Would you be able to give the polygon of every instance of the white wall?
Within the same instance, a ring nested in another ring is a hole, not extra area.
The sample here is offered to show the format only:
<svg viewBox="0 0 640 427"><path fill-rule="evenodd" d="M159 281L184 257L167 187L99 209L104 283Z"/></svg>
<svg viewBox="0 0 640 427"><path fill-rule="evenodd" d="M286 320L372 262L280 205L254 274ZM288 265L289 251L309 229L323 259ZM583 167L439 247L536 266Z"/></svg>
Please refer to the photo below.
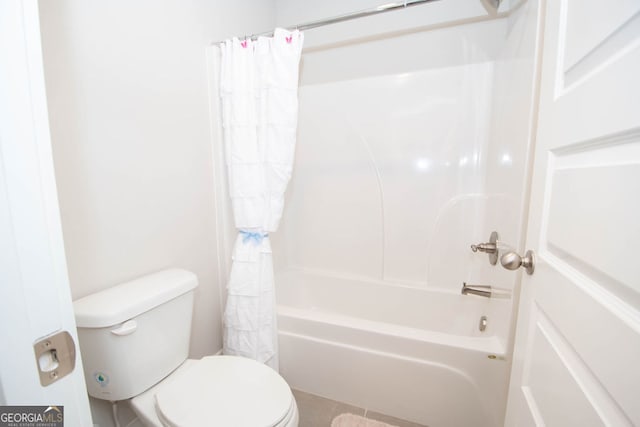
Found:
<svg viewBox="0 0 640 427"><path fill-rule="evenodd" d="M210 132L206 60L206 46L213 42L234 35L264 31L273 27L275 10L272 0L164 0L160 2L149 0L60 0L40 2L44 61L55 167L72 294L78 298L136 277L169 267L182 267L195 272L201 281L196 297L191 350L192 357L215 353L221 346L221 321L220 290L225 284L218 283L212 148ZM102 408L101 425L109 422L107 408Z"/></svg>

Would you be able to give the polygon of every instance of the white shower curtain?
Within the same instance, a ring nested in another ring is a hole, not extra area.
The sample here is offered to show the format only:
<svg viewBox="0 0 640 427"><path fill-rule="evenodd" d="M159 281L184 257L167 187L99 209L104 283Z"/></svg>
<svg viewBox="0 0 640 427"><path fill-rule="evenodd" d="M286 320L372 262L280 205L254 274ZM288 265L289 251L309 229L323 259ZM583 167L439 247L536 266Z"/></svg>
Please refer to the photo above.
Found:
<svg viewBox="0 0 640 427"><path fill-rule="evenodd" d="M220 91L222 102L222 119L230 195L236 227L239 231L233 251L227 303L224 316L224 353L248 357L267 364L278 371L276 314L272 257L268 233L276 231L282 214L285 190L291 175L296 138L298 70L303 40L303 33L276 29L272 38L260 37L257 41L232 39L221 44L222 58L220 80Z"/></svg>

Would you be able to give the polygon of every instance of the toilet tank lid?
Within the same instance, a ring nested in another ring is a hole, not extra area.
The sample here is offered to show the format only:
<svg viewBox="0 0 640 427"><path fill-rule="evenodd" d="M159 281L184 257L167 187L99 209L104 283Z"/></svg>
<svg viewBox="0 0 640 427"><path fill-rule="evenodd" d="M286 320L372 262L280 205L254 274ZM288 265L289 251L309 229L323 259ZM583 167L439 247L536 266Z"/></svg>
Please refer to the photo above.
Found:
<svg viewBox="0 0 640 427"><path fill-rule="evenodd" d="M195 274L181 269L168 269L124 283L115 286L79 299L73 302L76 323L78 328L95 328L108 327L126 321L166 302L192 290L199 284Z"/></svg>

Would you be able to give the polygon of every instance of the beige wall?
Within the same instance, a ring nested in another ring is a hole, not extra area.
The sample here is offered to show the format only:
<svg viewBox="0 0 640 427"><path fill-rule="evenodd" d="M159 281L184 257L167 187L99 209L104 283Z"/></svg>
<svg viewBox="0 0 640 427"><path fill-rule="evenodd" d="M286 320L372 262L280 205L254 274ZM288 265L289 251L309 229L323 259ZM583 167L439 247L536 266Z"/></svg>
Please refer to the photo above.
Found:
<svg viewBox="0 0 640 427"><path fill-rule="evenodd" d="M197 357L216 352L221 346L220 284L217 279L217 260L212 150L210 132L205 48L211 42L231 35L258 32L273 27L274 9L272 0L221 1L217 0L118 0L114 1L58 0L40 2L40 9L47 90L56 174L72 293L75 299L147 273L170 267L180 267L196 272L201 282L197 291L191 355Z"/></svg>

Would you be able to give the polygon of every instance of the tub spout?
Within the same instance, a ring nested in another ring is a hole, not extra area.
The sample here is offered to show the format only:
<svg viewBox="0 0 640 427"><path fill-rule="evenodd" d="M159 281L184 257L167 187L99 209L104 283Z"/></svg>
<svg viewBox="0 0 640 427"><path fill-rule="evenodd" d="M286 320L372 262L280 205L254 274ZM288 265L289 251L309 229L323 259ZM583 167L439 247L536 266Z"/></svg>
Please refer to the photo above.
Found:
<svg viewBox="0 0 640 427"><path fill-rule="evenodd" d="M461 290L461 295L466 295L470 294L489 298L510 299L511 297L511 291L507 289L485 285L468 285L465 281Z"/></svg>
<svg viewBox="0 0 640 427"><path fill-rule="evenodd" d="M483 285L467 285L466 282L463 282L463 286L461 290L461 295L466 295L470 294L490 298L492 295L492 290L491 286Z"/></svg>

